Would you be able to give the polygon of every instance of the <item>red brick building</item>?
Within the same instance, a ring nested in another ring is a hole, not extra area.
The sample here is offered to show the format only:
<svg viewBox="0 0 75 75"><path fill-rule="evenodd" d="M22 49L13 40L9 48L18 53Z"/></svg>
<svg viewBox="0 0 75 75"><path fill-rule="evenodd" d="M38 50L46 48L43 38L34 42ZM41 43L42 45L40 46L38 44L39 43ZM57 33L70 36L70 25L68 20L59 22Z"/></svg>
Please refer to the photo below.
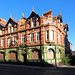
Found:
<svg viewBox="0 0 75 75"><path fill-rule="evenodd" d="M42 15L40 16L36 13L35 13L34 9L33 9L29 17L27 18L24 17L24 14L22 14L22 18L19 19L19 21L14 20L10 15L10 17L8 21L7 22L1 18L0 21L0 60L7 60L5 61L14 60L18 60L22 62L28 61L31 62L41 62L41 60L43 60L48 63L51 64L60 63L61 61L61 54L62 52L65 53L65 51L69 51L70 53L71 49L71 45L70 42L68 42L68 24L66 24L64 25L62 21L62 17L61 13L58 15L53 17L52 14L53 12L51 10L46 12ZM17 49L18 46L22 44L20 43L24 44L24 43L28 46L28 50L27 48L22 48L24 49L21 48ZM66 42L70 44L67 44L69 46L66 46Z"/></svg>

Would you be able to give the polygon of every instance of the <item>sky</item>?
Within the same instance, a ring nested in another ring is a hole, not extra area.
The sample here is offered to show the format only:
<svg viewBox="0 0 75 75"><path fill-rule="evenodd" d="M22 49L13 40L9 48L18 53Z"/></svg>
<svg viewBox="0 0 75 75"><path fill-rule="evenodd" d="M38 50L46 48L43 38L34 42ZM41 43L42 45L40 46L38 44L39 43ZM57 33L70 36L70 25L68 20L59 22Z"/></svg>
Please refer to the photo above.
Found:
<svg viewBox="0 0 75 75"><path fill-rule="evenodd" d="M69 31L68 32L68 39L72 44L72 50L75 51L75 24L74 26L75 22L74 24L75 20L75 0L1 0L0 3L0 18L2 18L6 20L7 22L10 16L11 13L12 18L13 18L18 21L22 16L22 13L24 13L24 17L26 18L31 14L32 10L33 6L34 7L34 11L38 14L40 15L38 16L40 16L46 12L47 11L51 9L53 13L53 16L59 15L60 11L61 11L62 18L63 20L63 24L67 24L65 23L68 22Z"/></svg>

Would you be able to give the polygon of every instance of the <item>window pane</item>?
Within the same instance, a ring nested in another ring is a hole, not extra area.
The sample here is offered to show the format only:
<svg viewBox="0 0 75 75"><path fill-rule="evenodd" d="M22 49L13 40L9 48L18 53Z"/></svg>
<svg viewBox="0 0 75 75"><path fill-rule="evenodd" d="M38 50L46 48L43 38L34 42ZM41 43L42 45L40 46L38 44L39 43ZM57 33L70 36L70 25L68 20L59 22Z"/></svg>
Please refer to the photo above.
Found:
<svg viewBox="0 0 75 75"><path fill-rule="evenodd" d="M34 38L34 36L32 32L30 35L30 42L33 42Z"/></svg>
<svg viewBox="0 0 75 75"><path fill-rule="evenodd" d="M50 31L50 40L53 40L54 38L54 32L52 31Z"/></svg>
<svg viewBox="0 0 75 75"><path fill-rule="evenodd" d="M60 35L58 33L58 41L60 41Z"/></svg>
<svg viewBox="0 0 75 75"><path fill-rule="evenodd" d="M40 32L36 33L36 41L39 41L40 39Z"/></svg>
<svg viewBox="0 0 75 75"><path fill-rule="evenodd" d="M1 46L4 46L4 39L2 39L1 42Z"/></svg>
<svg viewBox="0 0 75 75"><path fill-rule="evenodd" d="M13 37L13 44L16 44L16 40L14 39L17 37Z"/></svg>
<svg viewBox="0 0 75 75"><path fill-rule="evenodd" d="M46 31L46 40L49 40L49 31Z"/></svg>
<svg viewBox="0 0 75 75"><path fill-rule="evenodd" d="M8 28L9 34L11 31L11 27Z"/></svg>
<svg viewBox="0 0 75 75"><path fill-rule="evenodd" d="M12 27L12 32L14 32L14 27Z"/></svg>
<svg viewBox="0 0 75 75"><path fill-rule="evenodd" d="M36 26L36 21L33 21L32 23L32 27Z"/></svg>
<svg viewBox="0 0 75 75"><path fill-rule="evenodd" d="M21 38L21 43L25 43L25 35L22 35Z"/></svg>
<svg viewBox="0 0 75 75"><path fill-rule="evenodd" d="M8 45L11 45L11 38L9 38L8 41Z"/></svg>
<svg viewBox="0 0 75 75"><path fill-rule="evenodd" d="M2 34L2 29L1 31L1 36Z"/></svg>

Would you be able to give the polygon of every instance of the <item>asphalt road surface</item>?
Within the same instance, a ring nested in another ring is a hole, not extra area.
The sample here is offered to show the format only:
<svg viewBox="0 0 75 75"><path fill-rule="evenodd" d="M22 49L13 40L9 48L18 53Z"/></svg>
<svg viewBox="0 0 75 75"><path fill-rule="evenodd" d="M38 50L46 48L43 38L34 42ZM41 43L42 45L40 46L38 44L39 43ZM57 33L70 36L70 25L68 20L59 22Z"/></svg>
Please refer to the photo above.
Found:
<svg viewBox="0 0 75 75"><path fill-rule="evenodd" d="M75 75L75 68L62 68L48 67L39 67L27 66L22 66L24 65L20 66L16 65L18 66L14 65L16 66L12 65L4 64L0 64L0 75Z"/></svg>

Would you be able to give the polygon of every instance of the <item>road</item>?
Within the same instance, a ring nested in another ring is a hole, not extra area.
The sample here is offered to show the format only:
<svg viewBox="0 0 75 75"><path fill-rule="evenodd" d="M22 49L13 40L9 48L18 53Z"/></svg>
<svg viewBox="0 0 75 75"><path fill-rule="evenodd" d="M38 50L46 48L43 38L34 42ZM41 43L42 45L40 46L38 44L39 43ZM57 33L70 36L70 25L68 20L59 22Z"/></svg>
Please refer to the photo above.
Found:
<svg viewBox="0 0 75 75"><path fill-rule="evenodd" d="M0 64L0 75L75 75L75 68L62 68L48 67L34 67L30 66L32 67L28 66L29 67L26 66L22 66L24 65L20 66L17 66L15 65L16 66L12 65L4 64L6 65L2 64Z"/></svg>

